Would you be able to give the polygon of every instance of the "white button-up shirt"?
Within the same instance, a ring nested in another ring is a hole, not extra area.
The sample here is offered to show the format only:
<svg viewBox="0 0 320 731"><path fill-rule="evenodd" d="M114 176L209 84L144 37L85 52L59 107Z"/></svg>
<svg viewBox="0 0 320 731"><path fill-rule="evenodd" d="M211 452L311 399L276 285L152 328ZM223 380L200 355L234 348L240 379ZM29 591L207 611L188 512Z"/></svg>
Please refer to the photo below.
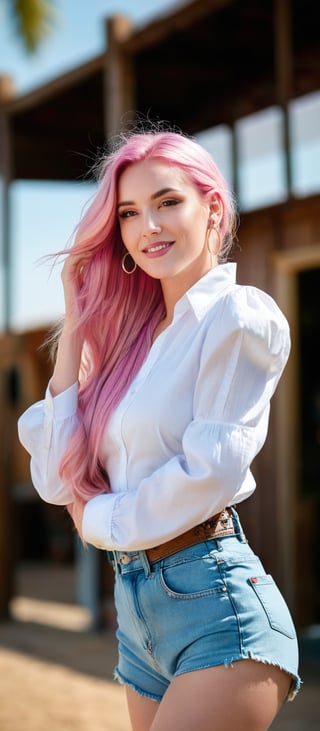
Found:
<svg viewBox="0 0 320 731"><path fill-rule="evenodd" d="M140 370L106 426L100 457L110 480L111 492L94 497L86 504L83 519L83 536L85 541L103 549L136 550L158 545L222 510L225 506L241 502L253 493L256 484L249 466L264 444L267 433L270 401L289 355L290 339L287 321L272 298L255 287L235 284L236 264L228 263L214 268L193 286L177 303L172 323L154 342ZM31 473L34 486L45 501L56 504L68 504L74 499L69 487L61 483L58 473L59 462L77 421L77 383L62 393L52 398L49 386L44 400L33 405L19 418L19 439L31 455Z"/></svg>

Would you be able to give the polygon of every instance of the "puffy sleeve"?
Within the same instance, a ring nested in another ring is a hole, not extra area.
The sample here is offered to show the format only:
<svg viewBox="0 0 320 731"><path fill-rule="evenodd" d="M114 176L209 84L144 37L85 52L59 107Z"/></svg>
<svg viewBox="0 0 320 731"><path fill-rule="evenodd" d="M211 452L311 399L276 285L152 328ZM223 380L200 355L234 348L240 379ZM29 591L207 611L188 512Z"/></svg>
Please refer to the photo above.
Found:
<svg viewBox="0 0 320 731"><path fill-rule="evenodd" d="M41 498L47 502L58 505L65 505L72 502L73 498L70 490L60 479L58 471L61 458L66 449L70 437L77 425L78 384L76 382L64 392L54 397L50 394L50 383L48 386L44 400L38 402L29 407L20 417L18 421L18 432L19 440L31 456L30 467L32 481Z"/></svg>
<svg viewBox="0 0 320 731"><path fill-rule="evenodd" d="M83 538L97 547L132 550L147 548L170 539L233 503L242 501L254 491L255 483L249 467L263 445L267 435L270 401L289 356L290 342L288 323L272 298L254 287L238 287L208 326L199 357L198 373L193 388L193 417L182 435L181 451L143 479L134 489L118 494L99 495L88 502L84 510L83 527Z"/></svg>

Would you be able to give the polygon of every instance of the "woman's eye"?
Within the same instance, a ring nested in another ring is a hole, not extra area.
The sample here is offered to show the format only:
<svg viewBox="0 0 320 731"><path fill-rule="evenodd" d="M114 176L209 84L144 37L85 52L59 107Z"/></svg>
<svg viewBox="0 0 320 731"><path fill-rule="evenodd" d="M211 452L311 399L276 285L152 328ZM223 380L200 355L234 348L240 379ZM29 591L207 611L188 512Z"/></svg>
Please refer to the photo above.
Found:
<svg viewBox="0 0 320 731"><path fill-rule="evenodd" d="M119 217L123 219L131 217L135 215L135 211L131 210L126 210L119 213Z"/></svg>
<svg viewBox="0 0 320 731"><path fill-rule="evenodd" d="M178 200L174 199L164 199L166 200L162 201L161 205L165 207L177 205L179 202Z"/></svg>

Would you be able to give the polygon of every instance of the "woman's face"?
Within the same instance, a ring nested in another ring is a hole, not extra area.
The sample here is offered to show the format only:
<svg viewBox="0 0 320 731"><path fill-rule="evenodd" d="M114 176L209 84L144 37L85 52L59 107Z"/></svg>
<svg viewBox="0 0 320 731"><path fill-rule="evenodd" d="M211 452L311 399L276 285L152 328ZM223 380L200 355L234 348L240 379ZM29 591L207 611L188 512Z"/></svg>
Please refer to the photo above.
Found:
<svg viewBox="0 0 320 731"><path fill-rule="evenodd" d="M118 213L123 243L139 267L151 276L165 282L181 280L185 291L212 267L212 256L207 246L209 214L213 207L201 197L198 191L188 179L180 168L166 164L160 161L150 159L130 165L120 177L118 189Z"/></svg>

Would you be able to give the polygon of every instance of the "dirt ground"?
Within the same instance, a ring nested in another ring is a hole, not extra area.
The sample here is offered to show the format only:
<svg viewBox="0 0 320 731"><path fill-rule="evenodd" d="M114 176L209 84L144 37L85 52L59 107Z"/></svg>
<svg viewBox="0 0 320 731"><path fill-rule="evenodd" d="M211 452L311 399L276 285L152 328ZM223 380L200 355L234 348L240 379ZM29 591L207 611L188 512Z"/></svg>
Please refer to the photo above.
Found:
<svg viewBox="0 0 320 731"><path fill-rule="evenodd" d="M115 682L112 677L116 658L116 645L113 628L93 632L88 627L89 616L86 610L71 602L72 594L71 578L67 571L49 572L43 568L42 573L31 568L23 570L18 581L19 591L11 606L12 620L0 624L0 731L129 731L130 726L125 704L124 689ZM306 644L303 650L303 665L304 685L295 701L285 705L272 727L272 731L318 731L320 727L320 665L319 640ZM35 585L39 596L35 595Z"/></svg>
<svg viewBox="0 0 320 731"><path fill-rule="evenodd" d="M130 728L126 711L123 689L112 680L110 668L114 654L114 647L108 636L96 637L33 626L29 624L21 625L13 624L0 627L0 731L79 731L126 731ZM102 673L100 666L102 655L104 655L105 663ZM104 648L103 654L101 650L102 643Z"/></svg>

